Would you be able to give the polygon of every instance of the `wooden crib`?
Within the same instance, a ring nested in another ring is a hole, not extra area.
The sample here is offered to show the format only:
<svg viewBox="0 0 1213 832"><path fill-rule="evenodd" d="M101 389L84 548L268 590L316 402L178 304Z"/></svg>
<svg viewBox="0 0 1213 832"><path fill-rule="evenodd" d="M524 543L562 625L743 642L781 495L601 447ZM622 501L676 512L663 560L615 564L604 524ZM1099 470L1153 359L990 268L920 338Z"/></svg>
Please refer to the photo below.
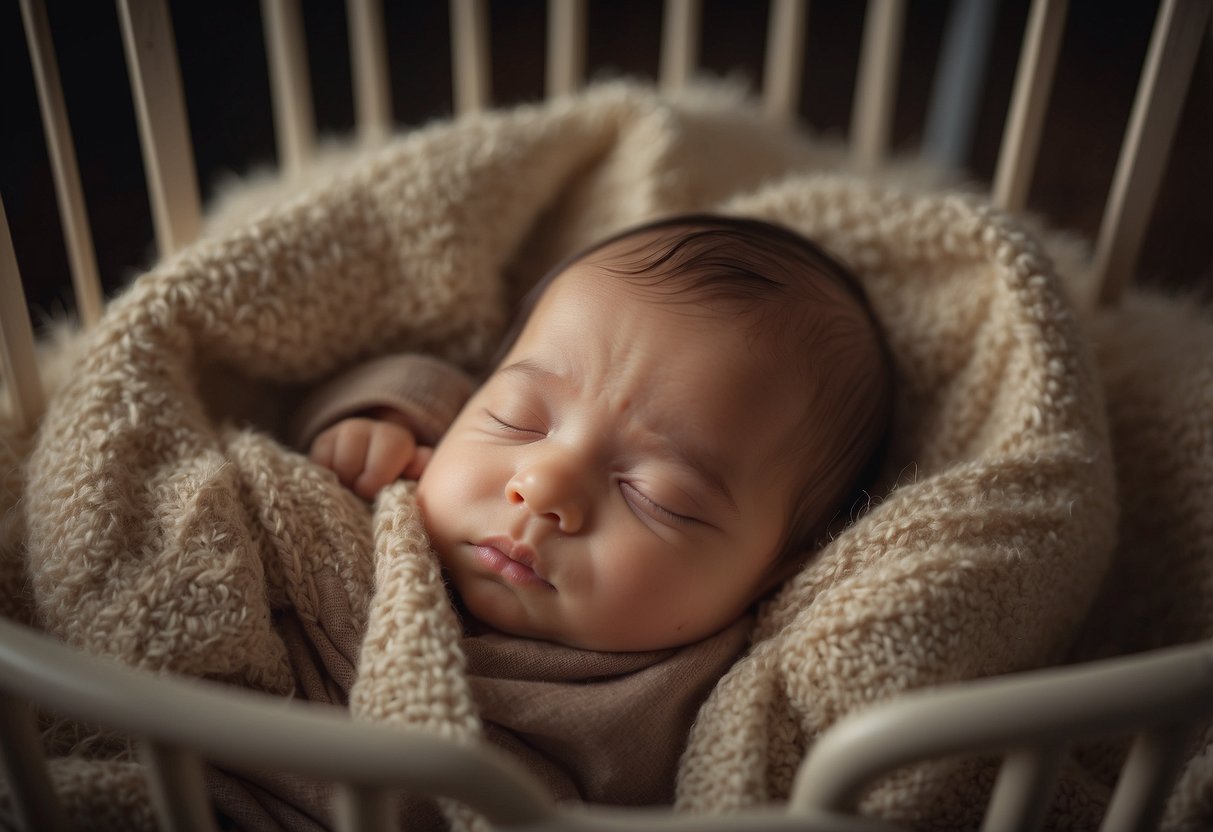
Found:
<svg viewBox="0 0 1213 832"><path fill-rule="evenodd" d="M960 754L997 754L1005 756L983 829L1032 829L1041 824L1063 753L1074 743L1107 736L1136 736L1103 826L1109 830L1149 829L1157 825L1189 733L1213 715L1213 645L1200 644L1082 666L1047 670L918 692L842 720L809 750L788 804L723 818L684 817L668 811L556 807L529 774L500 754L355 722L338 713L193 680L153 677L74 650L17 624L0 619L0 734L3 738L3 772L13 790L17 825L28 830L68 828L49 782L31 707L138 736L163 829L214 830L201 773L200 761L289 771L337 782L335 817L340 830L393 829L392 793L401 788L464 802L502 829L891 829L895 826L856 814L864 787L886 772L918 760ZM1212 5L1208 0L1162 0L1090 266L1089 303L1114 304L1133 276L1198 51L1209 36ZM190 243L200 231L202 210L167 0L118 0L158 247L162 257ZM20 0L71 266L77 316L86 327L102 314L103 296L47 15L42 0ZM991 191L994 205L1012 212L1026 209L1067 11L1066 0L1033 0ZM936 79L925 150L938 164L958 164L969 144L994 2L960 0L953 4ZM868 0L848 142L855 166L878 171L891 154L894 97L906 12L905 0ZM305 169L315 153L316 137L298 0L262 0L279 163L287 175ZM4 207L0 207L0 315L4 379L17 420L33 428L44 408L31 324ZM393 131L382 6L375 0L347 0L357 133L370 145ZM810 8L806 0L770 0L761 100L768 118L799 119ZM453 110L458 114L492 106L489 52L493 29L487 0L450 0ZM585 81L587 20L586 0L548 0L546 94L573 94ZM670 91L687 84L697 65L702 8L699 0L665 0L658 83Z"/></svg>

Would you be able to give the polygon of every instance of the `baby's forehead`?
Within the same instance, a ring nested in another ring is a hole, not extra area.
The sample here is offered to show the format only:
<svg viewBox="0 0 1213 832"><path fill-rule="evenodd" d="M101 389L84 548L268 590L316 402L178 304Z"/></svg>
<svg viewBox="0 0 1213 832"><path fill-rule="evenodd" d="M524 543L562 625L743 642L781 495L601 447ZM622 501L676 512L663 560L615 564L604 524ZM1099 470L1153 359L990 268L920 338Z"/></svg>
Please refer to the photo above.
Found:
<svg viewBox="0 0 1213 832"><path fill-rule="evenodd" d="M596 326L614 329L619 338L627 337L620 315L635 316L640 305L647 326L677 334L663 341L638 340L629 355L663 362L673 353L712 353L723 343L752 357L745 371L761 378L725 380L724 366L718 364L721 380L733 385L726 395L738 396L753 381L781 387L782 397L798 400L801 411L824 427L824 413L833 409L817 392L829 387L838 395L833 378L872 373L881 361L877 335L869 320L840 294L823 298L771 299L704 298L694 291L630 281L612 273L602 273L591 257L562 271L549 285L527 327L530 342L555 337L551 327L553 320L573 321L572 328ZM569 354L600 348L591 341L561 338L562 349ZM706 386L701 392L706 398L711 392Z"/></svg>
<svg viewBox="0 0 1213 832"><path fill-rule="evenodd" d="M549 307L554 286L567 299L583 292L600 302L581 304L579 314L609 317L616 314L612 294L620 291L673 315L699 320L699 336L710 338L724 331L744 332L750 346L767 357L765 371L795 383L811 383L823 373L868 371L883 363L883 339L856 278L841 264L802 235L755 220L691 217L634 229L586 249L549 274L535 290L499 357L522 328L532 329L530 317L541 307Z"/></svg>
<svg viewBox="0 0 1213 832"><path fill-rule="evenodd" d="M855 278L842 274L836 264L807 263L766 247L716 243L709 249L687 252L683 245L693 228L642 229L610 240L572 260L552 276L542 293L547 294L555 283L577 284L583 292L627 291L647 303L667 307L679 314L691 313L709 319L708 330L723 324L748 329L755 343L765 343L780 353L811 347L818 338L845 334L849 340L880 340L878 329L855 287ZM610 315L610 306L590 306L592 313Z"/></svg>

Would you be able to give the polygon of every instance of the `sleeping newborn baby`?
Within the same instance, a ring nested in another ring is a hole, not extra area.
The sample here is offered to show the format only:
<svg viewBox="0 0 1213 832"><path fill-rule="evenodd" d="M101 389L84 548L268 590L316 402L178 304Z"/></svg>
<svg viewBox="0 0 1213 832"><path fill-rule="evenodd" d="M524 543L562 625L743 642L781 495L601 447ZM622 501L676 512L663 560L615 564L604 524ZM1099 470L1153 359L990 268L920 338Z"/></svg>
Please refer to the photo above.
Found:
<svg viewBox="0 0 1213 832"><path fill-rule="evenodd" d="M614 802L646 802L671 796L674 769L695 709L744 647L746 612L753 603L796 570L838 516L847 516L888 432L893 373L880 331L856 279L811 242L784 228L751 219L696 215L669 218L626 231L582 251L553 270L529 295L492 371L477 388L457 369L418 355L383 358L345 373L318 390L301 412L299 440L314 460L367 500L398 477L417 479L416 496L430 540L457 597L470 636L533 644L544 656L588 662L588 678L622 678L666 668L653 700L680 701L682 710L655 788L636 792L586 784L611 762L599 760L571 779L577 797ZM530 748L544 719L583 719L558 699L522 730ZM474 677L483 647L465 644ZM620 688L630 709L644 707L634 692ZM496 683L511 673L491 659ZM611 743L627 724L603 729ZM597 736L584 747L598 750L606 740ZM670 687L691 689L681 701Z"/></svg>

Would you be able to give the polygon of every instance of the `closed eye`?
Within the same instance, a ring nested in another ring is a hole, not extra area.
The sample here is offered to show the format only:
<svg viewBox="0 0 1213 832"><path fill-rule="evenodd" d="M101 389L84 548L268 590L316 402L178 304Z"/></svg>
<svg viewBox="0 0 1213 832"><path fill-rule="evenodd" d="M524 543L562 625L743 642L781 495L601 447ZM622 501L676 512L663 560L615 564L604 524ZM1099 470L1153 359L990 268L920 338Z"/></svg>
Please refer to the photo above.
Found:
<svg viewBox="0 0 1213 832"><path fill-rule="evenodd" d="M486 414L494 425L503 432L514 434L533 436L538 435L542 435L543 431L523 427L511 423L499 417L491 411L485 410Z"/></svg>
<svg viewBox="0 0 1213 832"><path fill-rule="evenodd" d="M695 518L673 512L657 503L627 482L620 485L625 498L633 509L644 513L655 520L676 525L687 525L698 522Z"/></svg>

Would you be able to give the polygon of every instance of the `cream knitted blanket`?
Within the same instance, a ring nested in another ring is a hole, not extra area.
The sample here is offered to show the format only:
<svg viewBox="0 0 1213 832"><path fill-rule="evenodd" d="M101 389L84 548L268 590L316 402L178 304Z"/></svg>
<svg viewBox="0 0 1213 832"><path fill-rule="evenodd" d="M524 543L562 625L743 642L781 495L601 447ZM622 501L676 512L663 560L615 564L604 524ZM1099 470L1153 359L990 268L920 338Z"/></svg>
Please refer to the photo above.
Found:
<svg viewBox="0 0 1213 832"><path fill-rule="evenodd" d="M307 182L253 187L226 203L200 242L157 265L114 300L61 381L29 454L24 485L12 466L24 460L26 440L6 425L8 508L3 566L4 613L35 622L76 646L145 668L209 677L285 695L299 686L279 623L287 611L306 632L335 646L329 671L351 675L354 717L423 728L465 743L482 733L457 646L460 631L406 484L392 486L368 510L330 475L232 415L247 408L239 389L282 394L355 360L394 349L428 350L474 370L489 356L510 300L568 251L628 224L676 211L721 210L770 218L813 237L856 269L888 331L901 381L890 464L869 509L760 610L755 644L704 705L681 763L678 808L716 813L784 797L805 748L840 716L911 688L1137 648L1136 629L1083 628L1111 562L1142 572L1151 529L1188 579L1133 607L1144 617L1155 607L1186 609L1155 641L1213 636L1194 583L1208 591L1213 531L1207 518L1213 451L1208 429L1213 326L1194 314L1187 332L1206 346L1183 375L1157 375L1170 357L1148 347L1176 310L1160 305L1127 352L1112 344L1092 352L1087 338L1122 329L1118 320L1081 323L1070 310L1051 260L1029 233L973 196L938 193L837 173L837 153L790 131L764 125L747 104L717 90L669 102L630 84L610 84L569 99L432 126L371 152L327 161ZM990 780L982 764L916 766L878 786L865 800L864 810L924 827L973 827ZM57 775L79 818L98 828L146 821L144 787L132 760L91 761L79 754L56 761ZM1107 798L1107 784L1076 765L1067 770L1051 823L1082 828ZM1208 756L1188 768L1171 820L1211 817ZM1135 423L1172 414L1194 431L1182 450L1163 458L1170 424L1151 434ZM1121 468L1119 503L1113 455L1123 441L1144 469ZM1155 400L1188 399L1166 410L1142 396L1132 374L1152 376ZM1098 609L1112 620L1125 592L1112 580ZM1175 499L1148 495L1169 477L1184 489ZM1099 374L1118 398L1105 408Z"/></svg>

